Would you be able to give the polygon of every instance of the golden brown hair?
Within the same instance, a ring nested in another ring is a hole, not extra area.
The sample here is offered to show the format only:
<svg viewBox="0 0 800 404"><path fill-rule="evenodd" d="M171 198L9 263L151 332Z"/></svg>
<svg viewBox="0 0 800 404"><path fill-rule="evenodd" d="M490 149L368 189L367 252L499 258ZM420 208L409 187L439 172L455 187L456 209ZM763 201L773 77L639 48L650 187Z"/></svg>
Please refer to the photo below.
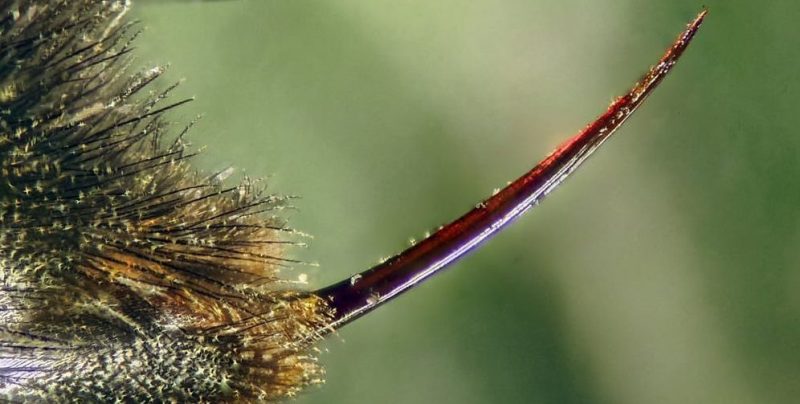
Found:
<svg viewBox="0 0 800 404"><path fill-rule="evenodd" d="M269 401L285 398L322 379L322 370L314 356L314 343L325 334L365 314L425 280L468 253L545 197L599 147L637 108L673 67L701 24L706 11L697 16L664 55L630 91L613 102L605 113L524 175L426 239L369 270L316 291L301 291L280 277L281 268L294 263L283 250L296 243L298 235L286 226L279 213L288 198L269 193L253 179L228 187L219 176L199 173L187 163L192 154L181 141L191 125L173 134L167 129L166 112L190 100L167 101L174 86L156 94L148 86L164 72L158 67L131 75L126 68L137 26L124 19L130 3L122 0L0 0L0 398L23 401Z"/></svg>

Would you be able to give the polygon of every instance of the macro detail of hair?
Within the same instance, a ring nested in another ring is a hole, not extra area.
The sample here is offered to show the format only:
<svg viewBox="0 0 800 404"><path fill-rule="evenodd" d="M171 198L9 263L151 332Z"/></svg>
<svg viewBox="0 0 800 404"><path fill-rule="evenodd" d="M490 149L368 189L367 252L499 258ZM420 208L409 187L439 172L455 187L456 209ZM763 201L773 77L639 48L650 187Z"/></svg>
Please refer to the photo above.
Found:
<svg viewBox="0 0 800 404"><path fill-rule="evenodd" d="M216 176L196 173L186 161L192 156L181 141L189 126L172 130L164 114L189 100L168 101L169 91L154 94L147 86L162 74L161 67L133 74L126 69L138 27L123 18L130 4L122 1L47 1L0 1L0 156L3 181L0 186L0 397L13 400L79 401L150 400L269 400L285 397L322 377L310 346L316 329L326 323L327 309L321 299L279 279L280 268L293 263L283 253L298 238L278 216L287 198L269 194L255 180L228 187Z"/></svg>
<svg viewBox="0 0 800 404"><path fill-rule="evenodd" d="M153 84L165 71L160 66L138 72L128 69L139 26L125 18L131 1L63 0L20 1L0 0L0 249L0 399L14 401L71 402L178 402L277 401L322 381L323 369L317 364L315 342L424 282L483 244L536 205L565 180L629 118L675 66L702 23L707 11L700 12L645 75L596 119L527 172L419 242L369 269L310 292L281 277L281 270L300 262L287 257L286 249L299 244L301 234L288 227L282 215L291 198L270 193L257 181L245 178L239 185L226 185L227 170L209 175L196 171L188 162L194 154L183 141L193 123L174 127L167 114L191 99L169 100L177 83L158 93Z"/></svg>

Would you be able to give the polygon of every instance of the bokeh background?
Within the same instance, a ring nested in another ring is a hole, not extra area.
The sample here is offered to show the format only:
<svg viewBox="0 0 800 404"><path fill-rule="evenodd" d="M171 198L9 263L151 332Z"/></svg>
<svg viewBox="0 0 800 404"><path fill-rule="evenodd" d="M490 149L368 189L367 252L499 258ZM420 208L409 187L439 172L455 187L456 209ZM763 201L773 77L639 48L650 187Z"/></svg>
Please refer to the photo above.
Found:
<svg viewBox="0 0 800 404"><path fill-rule="evenodd" d="M196 95L198 100L173 116L183 122L204 114L191 139L196 147L209 146L196 163L206 171L235 166L240 174L268 178L272 191L303 196L288 215L293 226L316 237L294 254L321 265L296 267L287 277L308 273L313 288L350 275L405 247L409 239L456 217L497 187L525 171L566 137L583 127L638 78L705 3L711 11L704 28L675 71L612 141L546 201L487 246L422 287L344 329L323 345L328 384L302 394L297 403L791 403L800 397L800 153L798 89L800 2L715 0L485 1L279 0L185 1L138 0L133 12L147 30L137 42L137 65L171 64L168 80L187 79L176 95Z"/></svg>

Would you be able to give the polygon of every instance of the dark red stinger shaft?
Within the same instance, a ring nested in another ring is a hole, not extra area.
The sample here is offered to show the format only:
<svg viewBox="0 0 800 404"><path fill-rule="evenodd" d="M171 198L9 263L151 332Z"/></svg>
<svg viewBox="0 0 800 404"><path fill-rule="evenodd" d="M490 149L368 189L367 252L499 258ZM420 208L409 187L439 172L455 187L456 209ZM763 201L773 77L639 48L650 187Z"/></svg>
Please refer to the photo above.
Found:
<svg viewBox="0 0 800 404"><path fill-rule="evenodd" d="M366 271L315 292L319 296L327 300L334 311L334 317L329 329L335 329L356 319L418 284L465 255L536 204L565 179L628 118L669 72L686 48L703 21L708 10L703 10L685 29L657 63L629 92L612 103L608 110L578 134L569 139L531 170L488 199L455 221L443 227L431 236L384 262Z"/></svg>

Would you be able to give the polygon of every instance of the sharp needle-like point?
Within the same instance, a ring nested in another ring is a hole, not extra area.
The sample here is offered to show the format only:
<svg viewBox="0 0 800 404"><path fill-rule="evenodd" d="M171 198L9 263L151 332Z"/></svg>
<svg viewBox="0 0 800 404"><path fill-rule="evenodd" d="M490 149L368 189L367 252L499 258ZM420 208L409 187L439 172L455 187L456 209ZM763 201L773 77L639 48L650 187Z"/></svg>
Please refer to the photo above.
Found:
<svg viewBox="0 0 800 404"><path fill-rule="evenodd" d="M422 282L460 258L497 233L508 224L528 210L560 184L567 177L613 133L636 109L669 72L691 41L707 13L704 9L688 25L662 57L629 92L615 100L604 113L579 133L565 142L531 170L462 216L422 241L377 266L315 292L319 296L327 300L333 310L333 319L327 330L333 330L356 319Z"/></svg>

